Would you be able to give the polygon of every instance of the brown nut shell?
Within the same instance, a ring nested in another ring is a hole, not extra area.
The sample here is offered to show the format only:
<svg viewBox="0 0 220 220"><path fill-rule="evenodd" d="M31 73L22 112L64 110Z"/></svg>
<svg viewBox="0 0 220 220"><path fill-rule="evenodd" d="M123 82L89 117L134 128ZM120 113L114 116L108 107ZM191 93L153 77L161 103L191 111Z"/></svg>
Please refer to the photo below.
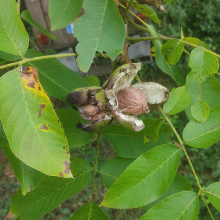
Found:
<svg viewBox="0 0 220 220"><path fill-rule="evenodd" d="M118 108L122 113L130 115L138 115L143 114L146 112L147 108L147 104L145 96L145 94L139 89L131 86L125 89L119 90L117 94Z"/></svg>
<svg viewBox="0 0 220 220"><path fill-rule="evenodd" d="M86 104L81 106L78 108L78 111L81 117L86 120L90 121L94 121L96 120L105 114L105 111L103 110L99 110L101 109L97 106L95 106L90 104Z"/></svg>

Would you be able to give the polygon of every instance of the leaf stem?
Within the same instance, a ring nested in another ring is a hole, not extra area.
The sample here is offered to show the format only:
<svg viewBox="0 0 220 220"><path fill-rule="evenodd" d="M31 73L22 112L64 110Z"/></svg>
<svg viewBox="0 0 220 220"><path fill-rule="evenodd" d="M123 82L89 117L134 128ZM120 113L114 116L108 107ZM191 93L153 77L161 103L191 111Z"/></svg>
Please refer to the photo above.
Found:
<svg viewBox="0 0 220 220"><path fill-rule="evenodd" d="M96 151L95 164L93 170L94 168L94 172L92 185L91 200L91 204L92 204L94 193L95 179L97 171L98 158L99 148L100 137L100 133L98 133L98 137L97 142Z"/></svg>
<svg viewBox="0 0 220 220"><path fill-rule="evenodd" d="M200 192L199 193L201 192L201 194L203 201L206 206L209 213L212 219L214 220L214 218L207 204L203 195L203 190L199 181L196 173L190 158L189 157L189 156L185 148L184 144L182 140L172 123L169 119L168 117L159 105L158 104L158 108L164 117L167 122L171 127L177 138L180 144L181 148L185 154L189 164L194 176L198 186Z"/></svg>
<svg viewBox="0 0 220 220"><path fill-rule="evenodd" d="M65 57L73 57L71 56L75 57L79 55L76 53L68 53L66 54L58 54L52 55L42 56L31 58L26 59L24 58L23 60L19 61L4 65L0 66L0 69L2 69L18 65L21 65L31 61L36 61L40 60L49 59ZM101 57L110 58L107 54L103 54L105 55L98 53L96 53L95 57Z"/></svg>
<svg viewBox="0 0 220 220"><path fill-rule="evenodd" d="M128 23L126 21L127 14L131 5L132 5L133 1L134 0L130 0L126 8L125 9L124 13L123 13L122 17L124 21L124 23Z"/></svg>

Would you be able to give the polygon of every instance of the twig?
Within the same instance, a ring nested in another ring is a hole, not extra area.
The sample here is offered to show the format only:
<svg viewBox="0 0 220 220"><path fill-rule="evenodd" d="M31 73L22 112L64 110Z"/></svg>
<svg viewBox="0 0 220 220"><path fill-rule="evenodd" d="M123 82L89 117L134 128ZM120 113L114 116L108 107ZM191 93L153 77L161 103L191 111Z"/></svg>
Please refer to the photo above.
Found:
<svg viewBox="0 0 220 220"><path fill-rule="evenodd" d="M36 57L32 58L24 59L20 61L15 62L8 64L0 66L0 69L2 69L18 65L21 65L31 61L35 61L40 60L49 59L65 57L73 57L71 56L75 57L79 55L76 53L68 53L66 54L59 54L51 55ZM96 53L95 57L103 57L110 58L107 54L103 54L105 55L98 53Z"/></svg>
<svg viewBox="0 0 220 220"><path fill-rule="evenodd" d="M124 21L124 23L127 23L126 19L127 21L126 17L127 19L127 14L131 5L132 5L133 1L134 0L130 0L122 16L122 17Z"/></svg>

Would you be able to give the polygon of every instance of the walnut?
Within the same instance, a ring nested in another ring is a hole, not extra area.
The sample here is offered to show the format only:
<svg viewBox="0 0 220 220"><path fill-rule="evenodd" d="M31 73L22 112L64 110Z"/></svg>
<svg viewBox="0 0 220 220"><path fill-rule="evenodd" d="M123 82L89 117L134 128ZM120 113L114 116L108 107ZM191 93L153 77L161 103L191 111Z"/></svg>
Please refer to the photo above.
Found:
<svg viewBox="0 0 220 220"><path fill-rule="evenodd" d="M125 114L134 115L138 115L143 114L148 111L147 103L145 98L145 94L139 89L132 86L128 87L129 88L119 90L117 93L118 109Z"/></svg>

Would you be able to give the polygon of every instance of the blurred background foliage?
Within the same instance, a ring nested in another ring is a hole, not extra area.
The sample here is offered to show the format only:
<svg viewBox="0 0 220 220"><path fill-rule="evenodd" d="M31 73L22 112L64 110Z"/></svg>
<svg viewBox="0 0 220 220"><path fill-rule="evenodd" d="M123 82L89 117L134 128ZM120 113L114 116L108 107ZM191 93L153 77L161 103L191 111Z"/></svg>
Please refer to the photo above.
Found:
<svg viewBox="0 0 220 220"><path fill-rule="evenodd" d="M170 4L165 6L166 12L165 14L155 9L161 21L161 25L154 24L157 31L166 36L180 38L180 30L182 26L185 37L196 37L208 44L213 51L220 54L220 40L219 36L220 30L220 2L216 0L177 0ZM211 183L216 181L220 181L220 142L206 149L198 149L187 147L190 156L201 184L204 188ZM19 184L12 171L2 149L0 147L0 219L13 219L8 210L12 194L19 188ZM79 193L70 198L53 211L40 220L68 220L72 213L89 200L91 190L91 179L90 183ZM142 70L138 73L143 81L151 81L158 82L166 86L170 89L177 86L173 80L159 69L154 62L147 64L143 64ZM110 219L121 220L134 220L139 218L145 212L139 209L129 210L117 210L104 208L104 210ZM71 150L72 155L81 157L85 159L94 166L95 150L97 135L94 136L87 145ZM100 145L99 167L107 160L116 156L112 146L103 136ZM196 183L184 154L182 152L181 157L181 162L179 168L179 173L187 178L196 191ZM171 117L172 122L175 126L180 134L181 134L188 121L185 111ZM107 189L103 186L99 173L97 176L95 192L95 202L100 203ZM190 55L184 54L177 64L182 70L185 77L189 71L188 63ZM207 220L211 219L205 207L201 201L199 220ZM101 64L111 65L111 62L103 58L95 58L96 65ZM34 36L31 27L25 23L28 32L32 39L31 48L34 49ZM157 110L152 110L148 117L153 118L162 118ZM209 204L211 210L216 220L220 220L220 215L218 211ZM54 104L57 110L61 106L60 102L55 100ZM99 78L103 84L106 79L106 75ZM173 143L177 142L174 136L172 140ZM45 53L51 54L50 49ZM25 9L24 3L22 6ZM193 48L186 48L190 50Z"/></svg>

